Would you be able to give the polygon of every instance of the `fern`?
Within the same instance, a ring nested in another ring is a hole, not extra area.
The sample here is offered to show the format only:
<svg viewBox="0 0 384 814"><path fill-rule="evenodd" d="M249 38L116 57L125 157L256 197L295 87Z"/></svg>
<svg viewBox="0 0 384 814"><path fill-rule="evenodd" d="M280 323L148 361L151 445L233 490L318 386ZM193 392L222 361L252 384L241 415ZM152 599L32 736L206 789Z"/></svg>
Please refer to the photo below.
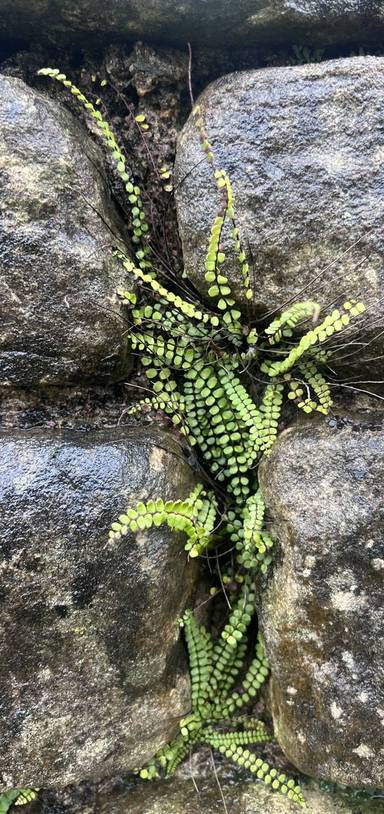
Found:
<svg viewBox="0 0 384 814"><path fill-rule="evenodd" d="M22 806L36 799L38 793L38 789L26 788L20 788L18 789L13 789L0 794L0 814L6 814L12 806Z"/></svg>
<svg viewBox="0 0 384 814"><path fill-rule="evenodd" d="M256 777L299 804L304 806L304 799L299 785L292 779L281 774L253 752L243 747L259 745L268 742L271 738L262 722L237 715L238 711L254 699L268 675L268 664L262 639L258 636L255 653L237 692L231 689L242 671L247 633L254 611L254 591L252 579L248 578L244 582L236 604L218 642L214 644L208 631L197 623L193 614L189 610L184 614L181 625L184 629L190 659L192 710L189 716L180 721L179 733L170 744L160 750L153 760L139 772L143 779L171 775L193 748L200 744L206 744L222 753L239 765L248 769ZM229 721L230 729L225 728Z"/></svg>
<svg viewBox="0 0 384 814"><path fill-rule="evenodd" d="M172 774L193 747L201 743L208 744L245 768L266 784L302 805L301 788L245 747L270 740L262 723L238 715L255 697L268 672L263 642L258 638L254 656L245 670L248 628L254 612L254 585L256 572L265 573L271 561L272 540L265 526L265 506L257 481L257 467L263 457L271 454L278 432L281 413L286 398L300 410L327 414L332 404L329 387L321 368L331 357L330 338L340 333L365 310L363 304L350 299L320 320L320 304L310 301L295 303L264 326L248 324L236 304L225 268L222 234L225 223L229 228L246 300L252 300L249 269L236 221L233 191L227 172L216 165L214 151L207 134L200 107L195 108L194 115L203 149L212 168L220 202L209 236L204 266L207 296L199 302L186 281L182 296L176 285L168 288L155 272L140 188L135 184L123 153L106 121L92 104L59 70L46 68L38 72L62 83L85 109L100 130L127 193L131 214L132 239L136 245L135 261L120 252L118 257L139 288L138 294L125 289L118 292L131 320L130 343L138 354L152 394L130 408L131 413L147 409L163 410L197 450L201 461L220 489L220 500L200 483L185 500L163 501L161 497L127 507L111 526L111 540L162 524L186 535L185 549L194 558L220 542L234 546L240 592L218 642L213 643L210 633L198 624L191 610L186 612L182 620L191 665L191 713L181 721L179 734L140 773L143 778ZM254 375L262 383L257 400L247 385Z"/></svg>
<svg viewBox="0 0 384 814"><path fill-rule="evenodd" d="M112 540L119 539L130 531L134 533L138 531L160 526L165 523L171 530L184 532L188 538L185 548L191 557L196 557L206 548L210 540L210 535L215 521L217 504L214 494L205 491L203 485L199 484L185 500L168 501L164 502L161 498L144 503L140 501L133 507L129 506L124 513L112 525L108 536Z"/></svg>
<svg viewBox="0 0 384 814"><path fill-rule="evenodd" d="M279 343L284 338L288 338L293 336L293 329L306 320L310 318L314 319L319 313L319 307L317 303L310 301L299 303L293 305L270 323L265 329L265 334L267 335L269 343L272 345Z"/></svg>

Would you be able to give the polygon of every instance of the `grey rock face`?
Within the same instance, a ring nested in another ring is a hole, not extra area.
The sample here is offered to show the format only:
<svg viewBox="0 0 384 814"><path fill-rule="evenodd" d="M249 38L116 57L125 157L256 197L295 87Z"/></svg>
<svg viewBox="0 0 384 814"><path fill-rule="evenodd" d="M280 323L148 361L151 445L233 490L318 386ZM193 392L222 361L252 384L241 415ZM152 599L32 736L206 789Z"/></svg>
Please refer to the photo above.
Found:
<svg viewBox="0 0 384 814"><path fill-rule="evenodd" d="M204 780L197 778L198 794L191 779L185 780L174 779L169 783L157 783L150 789L145 788L137 789L134 794L127 793L114 800L108 797L100 810L100 814L124 814L128 811L132 814L220 814L225 810L217 782L212 775ZM249 783L238 781L234 784L220 782L227 810L234 814L296 814L299 807L282 795L276 794L262 784ZM309 814L354 814L357 810L353 804L331 796L314 788L305 790L307 803L305 810ZM374 814L380 811L379 807L361 807L358 811Z"/></svg>
<svg viewBox="0 0 384 814"><path fill-rule="evenodd" d="M65 39L75 38L79 41L93 37L100 40L108 38L132 40L142 37L146 39L174 42L184 46L188 40L194 43L253 45L296 43L301 40L306 44L342 43L355 42L362 44L373 42L380 44L383 28L382 5L381 0L304 0L248 0L197 0L117 0L107 5L99 0L37 0L32 4L27 0L0 0L1 15L0 32L19 37L31 37Z"/></svg>
<svg viewBox="0 0 384 814"><path fill-rule="evenodd" d="M115 292L127 276L111 253L121 235L121 224L111 203L103 170L105 163L102 153L75 118L61 106L13 78L0 77L0 170L2 186L0 208L0 384L26 386L121 378L128 369L126 328Z"/></svg>
<svg viewBox="0 0 384 814"><path fill-rule="evenodd" d="M192 773L183 777L175 777L170 780L128 787L126 783L114 785L106 784L95 793L84 794L84 789L70 793L64 792L57 801L51 794L43 793L39 801L32 807L33 814L51 814L53 810L59 814L141 814L221 814L225 811L221 791L227 810L233 814L297 814L298 807L284 796L274 793L262 783L244 782L244 777L237 773L229 780L228 771L222 772L219 759L215 756L215 763L220 785L220 789L213 772L211 757L207 759L207 772L202 776L193 769L194 784L192 780ZM327 793L321 790L313 783L306 783L304 788L307 804L305 811L309 814L382 814L382 801L364 801Z"/></svg>
<svg viewBox="0 0 384 814"><path fill-rule="evenodd" d="M178 719L189 709L189 683L176 620L191 600L196 580L196 567L188 566L182 536L158 528L111 544L106 541L109 524L130 502L160 496L169 499L187 495L196 482L178 443L164 433L127 429L86 434L37 431L1 434L0 446L1 561L0 568L0 789L21 786L63 786L89 778L96 780L138 767L174 734Z"/></svg>
<svg viewBox="0 0 384 814"><path fill-rule="evenodd" d="M280 435L270 459L261 466L261 482L272 523L272 533L281 545L281 555L262 601L262 618L272 670L271 698L277 738L288 758L302 771L311 775L351 786L382 787L384 783L384 656L383 638L384 618L383 593L384 557L383 539L384 417L382 412L356 414L339 429L332 429L321 422L290 429Z"/></svg>
<svg viewBox="0 0 384 814"><path fill-rule="evenodd" d="M382 90L384 78L384 58L362 57L294 67L275 68L235 73L219 79L206 89L199 101L209 137L215 152L218 166L226 169L232 181L237 208L237 219L252 272L255 305L258 312L277 308L292 298L317 299L324 305L342 302L345 297L361 297L368 306L370 328L364 327L363 340L372 339L383 328L382 303L384 292L383 258L384 240L381 225L384 213L382 156L384 148L384 135L382 125ZM211 225L220 205L210 166L203 158L194 121L190 117L179 139L176 174L177 205L186 271L201 290L208 290L204 278L204 261ZM382 339L362 353L360 344L348 349L348 365L358 367L383 352ZM227 232L224 243L227 254L226 268L239 300L243 305L238 267Z"/></svg>
<svg viewBox="0 0 384 814"><path fill-rule="evenodd" d="M187 0L181 4L178 0L154 0L143 2L139 0L116 0L107 7L99 0L94 0L91 4L86 0L62 0L58 3L48 0L37 0L33 7L25 0L15 0L21 15L21 27L15 32L15 6L11 7L9 0L2 0L0 6L3 12L3 29L20 34L28 20L33 31L44 14L47 27L58 36L67 37L71 34L78 37L110 35L132 40L142 37L146 39L175 40L184 44L190 36L194 40L201 37L211 42L214 37L215 26L218 37L222 40L227 36L233 38L233 30L244 26L249 16L254 12L264 8L266 4L265 0L241 0L236 6L229 0Z"/></svg>

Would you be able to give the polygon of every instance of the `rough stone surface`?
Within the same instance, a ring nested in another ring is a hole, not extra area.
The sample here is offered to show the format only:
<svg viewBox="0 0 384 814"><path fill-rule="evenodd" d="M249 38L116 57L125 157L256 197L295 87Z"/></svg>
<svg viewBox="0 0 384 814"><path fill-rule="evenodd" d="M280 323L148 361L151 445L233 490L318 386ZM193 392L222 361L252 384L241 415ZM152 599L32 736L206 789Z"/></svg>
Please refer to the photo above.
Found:
<svg viewBox="0 0 384 814"><path fill-rule="evenodd" d="M384 131L382 125L384 109L383 102L384 58L360 57L307 65L233 73L212 83L201 96L199 102L219 167L225 168L232 180L237 207L237 219L252 270L255 304L259 312L280 307L290 297L318 298L323 305L342 300L344 295L362 297L369 308L370 338L382 329L384 232L381 227L384 211L383 182ZM208 289L204 279L204 261L211 226L220 204L210 165L203 159L197 131L192 116L183 129L178 146L175 186L179 221L186 271L202 291ZM383 342L379 340L362 354L360 345L348 349L348 366L362 366L361 361L383 353ZM238 267L227 234L224 243L228 253L226 269L241 302Z"/></svg>
<svg viewBox="0 0 384 814"><path fill-rule="evenodd" d="M320 420L289 429L280 436L269 460L261 466L260 480L272 523L272 534L280 543L281 555L262 601L262 619L272 671L271 696L276 735L288 759L304 773L331 781L357 787L384 787L384 654L383 639L384 617L383 594L384 557L383 538L384 418L383 411L367 412L354 413L334 429Z"/></svg>
<svg viewBox="0 0 384 814"><path fill-rule="evenodd" d="M201 780L197 778L198 793L191 778L187 780L175 779L169 782L156 783L150 788L139 787L133 791L128 791L115 798L107 796L104 802L99 803L100 814L143 814L222 814L225 810L219 787L212 772L210 777ZM248 783L237 780L235 784L220 783L227 810L234 814L297 814L299 807L281 795L275 794L261 784ZM307 806L305 810L309 814L352 814L356 809L348 803L317 790L307 790ZM361 813L368 810L360 808Z"/></svg>
<svg viewBox="0 0 384 814"><path fill-rule="evenodd" d="M2 432L0 446L1 561L0 566L0 789L18 786L63 786L89 778L95 781L140 766L174 733L178 718L189 709L189 685L177 621L185 606L191 603L197 568L187 565L182 536L158 529L135 535L113 544L106 542L109 525L130 501L159 496L170 499L188 494L196 481L179 444L165 433L128 428L83 434L76 432Z"/></svg>
<svg viewBox="0 0 384 814"><path fill-rule="evenodd" d="M115 292L126 276L111 251L121 236L121 223L111 202L103 169L105 162L101 149L93 142L82 126L65 108L13 78L0 76L0 168L2 192L0 206L0 384L30 385L71 383L75 381L117 379L123 377L128 368L126 327Z"/></svg>
<svg viewBox="0 0 384 814"><path fill-rule="evenodd" d="M228 771L221 772L220 761L216 756L216 769L225 803L224 805L219 786L213 772L210 755L207 760L207 771L202 775L194 773L195 785L192 780L192 773L187 777L176 777L168 781L133 785L118 783L114 785L108 784L94 792L84 788L57 796L44 793L32 808L30 814L129 814L193 814L223 814L226 810L232 814L297 814L299 808L285 797L273 793L265 785L248 782L238 773L228 777ZM305 783L304 790L307 803L305 810L308 814L382 814L382 799L365 801L360 793L357 797L331 794L319 789L314 783Z"/></svg>
<svg viewBox="0 0 384 814"><path fill-rule="evenodd" d="M172 42L184 45L188 40L194 43L254 45L296 43L302 40L304 44L331 43L380 43L384 26L382 0L277 0L213 0L114 0L107 5L99 0L25 0L0 0L1 17L0 36L11 35L19 39L28 38L66 40L73 38L77 41L115 39L133 40L139 38Z"/></svg>

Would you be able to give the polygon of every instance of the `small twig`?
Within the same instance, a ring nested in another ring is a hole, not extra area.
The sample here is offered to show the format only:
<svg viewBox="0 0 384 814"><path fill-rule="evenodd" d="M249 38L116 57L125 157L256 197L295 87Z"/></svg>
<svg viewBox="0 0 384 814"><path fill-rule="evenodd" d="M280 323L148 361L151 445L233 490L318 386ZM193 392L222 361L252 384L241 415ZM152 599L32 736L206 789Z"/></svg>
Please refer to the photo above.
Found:
<svg viewBox="0 0 384 814"><path fill-rule="evenodd" d="M226 590L222 575L220 564L220 562L217 549L216 550L216 563L220 581L221 587L227 604L229 608L229 610L233 610L228 596Z"/></svg>
<svg viewBox="0 0 384 814"><path fill-rule="evenodd" d="M352 390L359 393L363 393L384 401L384 396L381 396L371 391L360 388L354 387L354 386L341 383L329 383L330 388L331 387L341 387Z"/></svg>
<svg viewBox="0 0 384 814"><path fill-rule="evenodd" d="M219 779L217 771L213 753L212 749L210 749L211 755L211 759L213 767L213 769L215 777L220 793L222 801L225 814L229 814L228 810L223 793L222 787Z"/></svg>
<svg viewBox="0 0 384 814"><path fill-rule="evenodd" d="M114 85L109 78L109 83L115 93L122 103L126 109L132 122L136 128L139 134L142 141L148 157L151 164L158 179L160 181L160 176L154 159L151 152L144 134L139 124L136 120L134 112L134 107L132 103L128 103L125 97L118 88Z"/></svg>
<svg viewBox="0 0 384 814"><path fill-rule="evenodd" d="M192 85L192 50L190 42L187 43L189 59L188 60L188 85L191 104L192 109L193 109L195 105L193 92Z"/></svg>
<svg viewBox="0 0 384 814"><path fill-rule="evenodd" d="M189 760L189 764L190 776L196 792L199 797L200 795L200 791L197 785L197 784L192 768L192 750L190 753Z"/></svg>
<svg viewBox="0 0 384 814"><path fill-rule="evenodd" d="M271 316L278 311L285 309L288 305L296 300L321 277L333 266L340 260L341 260L367 236L372 231L374 227L372 227L365 233L367 234L361 236L345 250L334 258L331 262L320 270L317 274L312 277L306 285L305 285L297 292L278 306L263 314L264 319ZM360 261L359 266L363 264L370 256L366 256Z"/></svg>

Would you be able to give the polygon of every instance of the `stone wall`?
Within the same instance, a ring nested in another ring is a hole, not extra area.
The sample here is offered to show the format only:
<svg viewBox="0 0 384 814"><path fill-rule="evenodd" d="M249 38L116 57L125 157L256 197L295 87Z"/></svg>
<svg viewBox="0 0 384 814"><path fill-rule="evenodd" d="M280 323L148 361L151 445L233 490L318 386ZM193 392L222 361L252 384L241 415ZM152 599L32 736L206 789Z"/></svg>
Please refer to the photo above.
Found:
<svg viewBox="0 0 384 814"><path fill-rule="evenodd" d="M109 427L97 430L96 407L88 409L87 425L66 431L59 425L71 423L71 404L76 414L82 399L96 383L100 385L125 378L131 369L126 318L115 293L127 276L112 252L126 231L107 185L103 155L81 124L63 106L33 90L19 79L0 77L0 163L3 182L0 225L1 287L0 383L3 402L16 405L0 436L1 565L0 570L0 736L1 742L0 789L18 786L60 787L87 779L96 780L138 767L174 734L177 718L189 710L189 683L176 620L195 595L197 568L188 565L180 535L157 530L130 536L119 545L108 543L108 528L129 503L160 496L168 500L188 495L196 481L181 445L162 429L118 426L125 410L106 412ZM69 418L59 421L56 404L67 398Z"/></svg>
<svg viewBox="0 0 384 814"><path fill-rule="evenodd" d="M383 366L383 58L379 55L384 27L382 2L177 2L79 3L0 0L0 45L5 57L0 83L0 400L0 527L0 791L15 785L43 786L46 790L29 811L53 814L123 812L178 814L223 811L223 802L213 767L189 764L199 795L187 771L168 784L151 787L112 779L140 766L177 731L178 719L189 711L189 680L176 620L197 593L197 568L188 563L180 536L157 530L130 536L116 545L106 542L109 524L130 500L185 497L198 477L190 451L158 415L136 424L125 417L127 401L143 382L135 378L127 317L115 294L126 275L113 253L117 245L130 248L120 185L108 175L106 159L93 134L51 88L36 85L35 69L53 61L97 94L105 76L113 126L127 146L130 162L149 200L167 274L181 275L183 266L198 290L206 294L203 260L219 199L189 112L187 40L193 44L193 87L206 87L199 101L219 165L227 169L234 186L237 220L252 267L252 315L261 318L296 297L311 297L328 306L357 295L369 306L359 332L346 333L330 375L338 401L328 419L294 421L259 470L277 553L258 607L272 668L269 706L283 754L273 747L267 757L290 772L299 770L315 778L371 790L384 785L382 544L383 414L372 393L382 394ZM243 775L232 776L219 759L218 776L227 806L237 814L292 809L285 799L271 798ZM174 161L176 133L178 140L174 181L179 233L173 220L171 197L160 209L152 181L154 169ZM356 814L353 799L331 797L308 785L308 811L312 814ZM146 143L126 105L145 114L151 128ZM235 260L229 252L230 276L243 311ZM379 812L382 802L358 800L358 811ZM349 55L369 47L376 55ZM336 58L320 62L322 49Z"/></svg>

